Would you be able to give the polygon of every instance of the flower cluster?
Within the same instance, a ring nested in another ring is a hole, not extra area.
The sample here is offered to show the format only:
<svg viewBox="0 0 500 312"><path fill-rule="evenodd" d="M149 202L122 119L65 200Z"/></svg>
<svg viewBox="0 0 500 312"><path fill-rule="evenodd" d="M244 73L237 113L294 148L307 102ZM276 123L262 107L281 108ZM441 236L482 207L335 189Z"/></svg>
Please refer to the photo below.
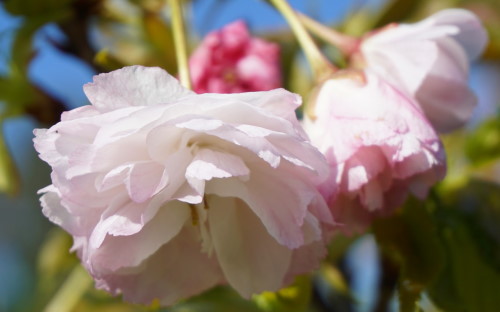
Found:
<svg viewBox="0 0 500 312"><path fill-rule="evenodd" d="M477 100L467 85L468 63L482 52L487 41L486 33L479 20L470 12L459 9L448 9L440 12L414 25L393 25L366 35L351 56L353 68L336 74L320 87L305 124L306 129L312 141L325 155L331 168L330 177L322 188L336 221L344 225L341 230L348 233L364 230L375 217L386 215L402 204L409 192L422 199L426 197L429 188L445 176L445 157L443 147L435 131L450 131L464 124L470 116Z"/></svg>
<svg viewBox="0 0 500 312"><path fill-rule="evenodd" d="M450 131L465 124L477 100L466 84L469 62L481 53L486 43L486 35L478 19L468 11L455 9L440 12L415 25L395 25L364 35L351 52L349 68L335 73L320 85L306 108L306 116L301 124L294 113L301 104L301 97L279 88L278 46L250 36L243 22L237 22L207 36L189 61L195 92L183 88L177 80L161 69L133 66L97 76L83 88L91 104L62 114L62 121L48 129L35 130L35 147L41 158L52 167L52 184L40 191L43 214L74 237L74 249L99 287L133 302L148 303L156 299L166 306L216 285L229 284L244 297L268 290L277 290L293 281L295 276L312 271L326 254L326 245L335 231L350 233L364 230L374 218L389 214L402 204L409 194L425 199L431 186L445 176L445 154L437 132Z"/></svg>
<svg viewBox="0 0 500 312"><path fill-rule="evenodd" d="M279 48L277 44L265 41L259 38L251 37L245 23L241 21L236 21L219 30L208 34L192 55L189 62L194 89L198 93L213 92L218 93L229 93L259 91L265 91L281 87L281 74L279 62Z"/></svg>

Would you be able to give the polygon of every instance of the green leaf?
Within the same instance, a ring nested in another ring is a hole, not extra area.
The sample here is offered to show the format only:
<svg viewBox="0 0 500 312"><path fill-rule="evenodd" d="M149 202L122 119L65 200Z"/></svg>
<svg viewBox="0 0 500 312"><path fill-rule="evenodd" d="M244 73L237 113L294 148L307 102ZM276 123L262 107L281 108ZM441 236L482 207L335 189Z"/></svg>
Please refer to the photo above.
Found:
<svg viewBox="0 0 500 312"><path fill-rule="evenodd" d="M494 183L472 179L468 185L453 194L445 194L453 199L446 207L439 207L435 213L437 221L440 227L440 236L444 244L446 253L446 264L445 269L428 291L429 294L435 303L447 311L487 312L492 311L497 311L500 304L500 296L498 296L498 287L500 280L500 186Z"/></svg>
<svg viewBox="0 0 500 312"><path fill-rule="evenodd" d="M24 114L30 115L43 124L51 125L59 121L61 113L66 109L63 103L53 97L22 77L14 75L7 78L0 77L0 101L3 102L3 107L0 113L0 118L4 119L18 116Z"/></svg>
<svg viewBox="0 0 500 312"><path fill-rule="evenodd" d="M377 240L382 248L397 258L401 265L403 279L408 280L416 284L425 285L432 281L442 268L443 262L443 256L440 243L436 236L437 230L429 212L422 202L412 199L407 203L402 211L389 218L381 219L374 223L373 229L376 236Z"/></svg>
<svg viewBox="0 0 500 312"><path fill-rule="evenodd" d="M144 11L142 20L144 33L153 53L152 65L161 66L170 73L174 73L177 72L177 68L175 54L172 32L170 28L157 13L153 13L148 11Z"/></svg>
<svg viewBox="0 0 500 312"><path fill-rule="evenodd" d="M48 11L45 13L32 16L27 18L22 25L17 31L12 45L11 52L12 57L11 64L11 75L21 75L26 77L29 63L35 54L32 45L33 37L39 29L48 23L62 20L69 17L71 12L65 9L53 11Z"/></svg>
<svg viewBox="0 0 500 312"><path fill-rule="evenodd" d="M6 0L4 4L4 8L11 14L15 15L19 15L27 17L40 17L47 14L51 14L57 11L66 9L73 0L46 0L42 1L36 0Z"/></svg>
<svg viewBox="0 0 500 312"><path fill-rule="evenodd" d="M13 196L18 194L20 189L20 179L18 171L9 151L3 136L3 133L0 129L0 192ZM0 127L4 126L0 122Z"/></svg>
<svg viewBox="0 0 500 312"><path fill-rule="evenodd" d="M447 256L448 266L438 281L430 288L429 293L433 299L439 306L451 311L484 312L492 312L497 311L500 304L500 296L498 296L498 285L500 285L500 272L487 264L482 257L472 232L463 224L456 224L455 226L446 228L443 232L444 241L447 248Z"/></svg>
<svg viewBox="0 0 500 312"><path fill-rule="evenodd" d="M492 161L499 160L500 158L500 116L497 117L484 122L475 130L467 136L465 147L466 154L469 159L474 165L478 165Z"/></svg>
<svg viewBox="0 0 500 312"><path fill-rule="evenodd" d="M413 311L415 308L415 304L421 293L427 285L434 281L443 268L443 254L441 244L437 237L437 231L431 214L422 202L413 199L408 201L402 210L390 217L378 220L373 224L373 230L377 240L382 250L400 266L400 279L398 287L400 298L400 305L401 311Z"/></svg>
<svg viewBox="0 0 500 312"><path fill-rule="evenodd" d="M39 276L45 287L48 286L47 283L53 283L62 276L64 276L77 262L76 256L69 252L72 242L71 236L58 227L48 232L47 236L39 251L37 264L38 268Z"/></svg>
<svg viewBox="0 0 500 312"><path fill-rule="evenodd" d="M0 118L4 119L18 116L24 113L24 109L28 103L32 102L34 98L34 95L28 82L22 77L16 76L18 77L0 77L0 101L3 102L3 106L0 112Z"/></svg>
<svg viewBox="0 0 500 312"><path fill-rule="evenodd" d="M94 62L98 65L105 69L109 71L115 70L126 66L107 49L103 49L97 53L94 58Z"/></svg>
<svg viewBox="0 0 500 312"><path fill-rule="evenodd" d="M500 284L500 273L483 262L480 254L471 234L465 227L460 227L446 233L445 240L448 248L452 266L451 270L459 298L463 299L465 311L491 312L497 311L500 306L500 296L498 296L498 287Z"/></svg>
<svg viewBox="0 0 500 312"><path fill-rule="evenodd" d="M299 312L306 311L309 305L312 290L311 281L308 276L299 276L293 284L276 292L264 292L253 297L253 300L262 311L271 312Z"/></svg>
<svg viewBox="0 0 500 312"><path fill-rule="evenodd" d="M83 296L91 286L93 281L88 272L80 265L76 265L66 279L62 285L51 299L44 309L44 312L72 311L78 304L81 300Z"/></svg>
<svg viewBox="0 0 500 312"><path fill-rule="evenodd" d="M324 308L334 311L349 311L356 305L356 299L349 288L348 282L346 277L340 269L330 261L328 260L323 263L318 271L314 275L314 282L315 288Z"/></svg>
<svg viewBox="0 0 500 312"><path fill-rule="evenodd" d="M261 312L261 311L254 302L244 299L229 287L218 286L200 295L175 305L168 310L170 312L230 312L234 311L243 312Z"/></svg>
<svg viewBox="0 0 500 312"><path fill-rule="evenodd" d="M403 21L407 19L419 9L425 2L420 0L392 0L387 3L374 28L379 28L391 23Z"/></svg>
<svg viewBox="0 0 500 312"><path fill-rule="evenodd" d="M39 250L37 260L37 277L36 294L35 299L30 302L30 309L25 309L31 311L41 311L47 304L64 282L74 267L78 265L78 261L75 255L69 252L72 244L71 236L58 227L53 227L46 235L44 241Z"/></svg>

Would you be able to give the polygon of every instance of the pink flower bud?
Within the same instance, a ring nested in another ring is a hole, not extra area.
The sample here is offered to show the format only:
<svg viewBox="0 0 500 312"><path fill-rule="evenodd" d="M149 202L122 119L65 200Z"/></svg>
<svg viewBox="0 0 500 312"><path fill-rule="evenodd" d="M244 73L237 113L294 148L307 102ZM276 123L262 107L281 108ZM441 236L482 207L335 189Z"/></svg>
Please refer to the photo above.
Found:
<svg viewBox="0 0 500 312"><path fill-rule="evenodd" d="M255 91L265 91L281 87L281 75L279 61L279 48L277 44L268 42L258 38L251 37L246 26L243 21L236 21L219 30L208 34L191 56L189 63L194 89L198 93L231 93Z"/></svg>
<svg viewBox="0 0 500 312"><path fill-rule="evenodd" d="M386 215L403 203L409 193L423 199L432 185L444 177L445 171L445 156L440 140L414 101L371 72L366 72L361 79L344 78L330 79L322 85L315 100L312 118L305 121L305 128L313 143L326 157L331 168L329 180L320 188L327 199L336 221L344 225L343 231L347 233L364 229L374 217Z"/></svg>

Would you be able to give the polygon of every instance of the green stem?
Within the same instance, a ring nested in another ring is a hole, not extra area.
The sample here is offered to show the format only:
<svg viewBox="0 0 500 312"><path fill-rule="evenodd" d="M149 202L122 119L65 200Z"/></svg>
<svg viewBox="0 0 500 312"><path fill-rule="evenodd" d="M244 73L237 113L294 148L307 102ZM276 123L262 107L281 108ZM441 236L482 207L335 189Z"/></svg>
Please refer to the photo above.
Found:
<svg viewBox="0 0 500 312"><path fill-rule="evenodd" d="M0 118L0 192L4 192L11 196L19 195L20 185L20 178L15 164L12 158L4 138L3 131L3 118Z"/></svg>
<svg viewBox="0 0 500 312"><path fill-rule="evenodd" d="M323 55L299 19L296 13L286 0L269 0L282 15L286 19L302 48L316 78L320 81L326 74L330 74L336 70L336 69Z"/></svg>
<svg viewBox="0 0 500 312"><path fill-rule="evenodd" d="M314 34L323 40L335 46L341 50L345 55L349 55L353 53L358 47L359 43L359 39L343 34L331 28L326 26L307 16L301 13L297 13L298 17L305 27Z"/></svg>
<svg viewBox="0 0 500 312"><path fill-rule="evenodd" d="M189 89L192 88L189 70L188 59L187 47L186 40L186 32L184 26L184 19L182 11L181 0L169 0L169 3L171 10L172 27L175 49L178 68L179 76L180 81L183 86Z"/></svg>
<svg viewBox="0 0 500 312"><path fill-rule="evenodd" d="M49 312L72 311L83 295L91 284L92 280L89 276L87 272L78 264L72 271L61 287L54 296L51 300L46 307L43 312Z"/></svg>

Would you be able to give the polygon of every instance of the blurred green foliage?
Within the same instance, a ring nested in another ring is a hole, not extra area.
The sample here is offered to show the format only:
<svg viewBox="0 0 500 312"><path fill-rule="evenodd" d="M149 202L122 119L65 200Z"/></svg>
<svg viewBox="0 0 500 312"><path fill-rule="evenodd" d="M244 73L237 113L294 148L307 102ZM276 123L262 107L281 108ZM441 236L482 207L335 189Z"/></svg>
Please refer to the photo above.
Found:
<svg viewBox="0 0 500 312"><path fill-rule="evenodd" d="M382 250L387 257L392 257L395 262L400 266L400 272L398 284L400 307L401 311L414 311L414 307L421 294L426 288L436 277L442 269L444 260L442 247L436 235L436 225L430 213L422 203L414 199L410 199L400 212L391 217L378 220L373 225L373 231Z"/></svg>

